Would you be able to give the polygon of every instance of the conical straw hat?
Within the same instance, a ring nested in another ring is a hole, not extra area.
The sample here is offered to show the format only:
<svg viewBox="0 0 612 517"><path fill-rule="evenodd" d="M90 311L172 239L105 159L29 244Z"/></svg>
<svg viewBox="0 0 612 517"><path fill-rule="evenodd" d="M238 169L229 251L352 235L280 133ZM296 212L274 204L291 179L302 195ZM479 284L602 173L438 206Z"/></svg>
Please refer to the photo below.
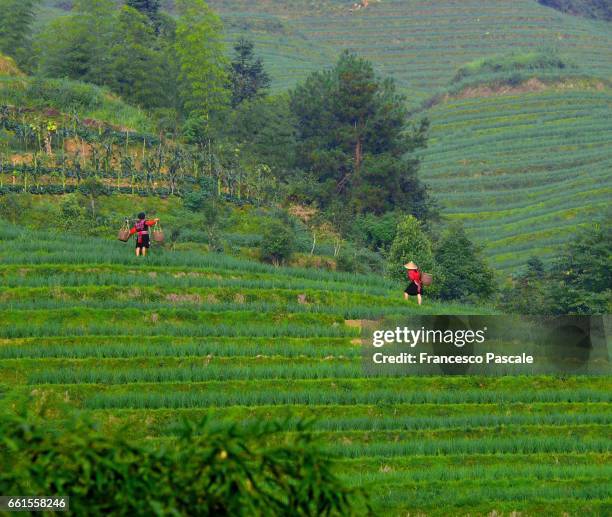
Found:
<svg viewBox="0 0 612 517"><path fill-rule="evenodd" d="M409 269L418 270L418 266L413 262L411 261L404 265L405 268L411 270Z"/></svg>

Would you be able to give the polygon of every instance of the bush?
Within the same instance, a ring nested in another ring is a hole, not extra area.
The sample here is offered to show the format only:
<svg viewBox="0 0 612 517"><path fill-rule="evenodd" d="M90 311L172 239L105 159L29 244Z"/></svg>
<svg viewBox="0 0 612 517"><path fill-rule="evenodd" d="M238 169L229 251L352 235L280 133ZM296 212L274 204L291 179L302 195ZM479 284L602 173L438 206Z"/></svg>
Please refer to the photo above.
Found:
<svg viewBox="0 0 612 517"><path fill-rule="evenodd" d="M334 474L329 456L319 448L308 433L301 432L284 439L271 424L246 431L235 427L214 430L205 422L184 422L171 446L157 446L132 440L128 429L113 433L103 432L79 415L62 420L60 424L23 412L15 416L5 412L0 415L0 494L48 494L70 496L70 510L75 515L121 515L138 516L161 515L293 515L300 516L350 514L361 494L346 488Z"/></svg>
<svg viewBox="0 0 612 517"><path fill-rule="evenodd" d="M294 235L288 221L283 221L273 220L266 228L263 234L260 249L262 259L277 265L283 264L292 257L291 256L295 250L295 244Z"/></svg>
<svg viewBox="0 0 612 517"><path fill-rule="evenodd" d="M14 193L9 193L0 197L0 216L13 224L17 224L27 210L28 211L31 205L31 199L26 195L21 195Z"/></svg>
<svg viewBox="0 0 612 517"><path fill-rule="evenodd" d="M459 223L450 226L444 234L435 252L436 262L443 275L439 295L442 300L456 300L478 302L489 300L495 292L494 274L492 269L487 264L481 253L481 249L468 239L463 228Z"/></svg>
<svg viewBox="0 0 612 517"><path fill-rule="evenodd" d="M437 287L440 283L441 279L436 267L430 239L423 230L420 222L414 216L407 216L398 224L395 238L394 238L387 260L387 273L389 277L406 282L406 271L403 265L409 261L414 261L419 267L421 271L432 273L434 275L436 284L429 290L435 293Z"/></svg>

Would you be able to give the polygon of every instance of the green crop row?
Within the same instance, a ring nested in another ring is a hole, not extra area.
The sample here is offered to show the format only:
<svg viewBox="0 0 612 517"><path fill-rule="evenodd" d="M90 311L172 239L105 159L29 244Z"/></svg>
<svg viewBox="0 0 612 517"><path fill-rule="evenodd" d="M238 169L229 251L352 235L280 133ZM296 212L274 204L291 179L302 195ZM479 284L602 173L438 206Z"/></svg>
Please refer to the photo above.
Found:
<svg viewBox="0 0 612 517"><path fill-rule="evenodd" d="M16 340L0 341L0 359L48 358L73 359L86 358L181 357L232 356L236 357L275 356L283 356L289 361L301 356L308 357L323 357L340 355L348 357L356 357L361 352L359 347L350 345L350 338L342 337L309 338L241 336L198 340L159 335L151 336L144 340L139 337L116 337L87 335L82 337L48 338L28 338L12 343Z"/></svg>
<svg viewBox="0 0 612 517"><path fill-rule="evenodd" d="M170 385L164 393L154 392L136 392L98 393L85 400L85 407L89 409L132 408L152 409L157 408L181 408L238 405L313 404L412 404L501 403L524 402L610 402L610 396L605 392L593 390L552 390L503 392L466 390L458 392L448 391L435 392L421 391L411 391L399 392L380 389L352 391L328 389L324 390L313 388L302 391L270 391L265 387L259 385L254 389L236 392L194 391L173 392ZM332 384L341 384L340 380L333 380Z"/></svg>

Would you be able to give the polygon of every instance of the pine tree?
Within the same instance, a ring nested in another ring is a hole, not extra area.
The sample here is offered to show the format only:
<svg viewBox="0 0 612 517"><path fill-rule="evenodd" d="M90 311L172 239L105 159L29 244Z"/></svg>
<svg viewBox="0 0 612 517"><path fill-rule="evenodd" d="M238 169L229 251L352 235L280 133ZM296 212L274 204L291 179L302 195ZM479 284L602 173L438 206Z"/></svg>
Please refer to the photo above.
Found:
<svg viewBox="0 0 612 517"><path fill-rule="evenodd" d="M263 90L269 87L270 83L270 79L264 68L261 58L256 58L254 54L254 44L250 41L241 38L234 47L235 55L230 67L230 78L232 89L232 106L235 107L246 100L252 99L260 95Z"/></svg>
<svg viewBox="0 0 612 517"><path fill-rule="evenodd" d="M332 70L312 74L291 93L291 109L297 119L298 165L321 185L314 201L326 207L337 198L357 212L380 214L398 209L423 219L429 214L426 190L417 178L418 160L405 158L407 154L425 145L428 123L425 119L412 133L406 131L407 111L405 98L397 92L394 81L378 79L371 63L347 51L343 53Z"/></svg>

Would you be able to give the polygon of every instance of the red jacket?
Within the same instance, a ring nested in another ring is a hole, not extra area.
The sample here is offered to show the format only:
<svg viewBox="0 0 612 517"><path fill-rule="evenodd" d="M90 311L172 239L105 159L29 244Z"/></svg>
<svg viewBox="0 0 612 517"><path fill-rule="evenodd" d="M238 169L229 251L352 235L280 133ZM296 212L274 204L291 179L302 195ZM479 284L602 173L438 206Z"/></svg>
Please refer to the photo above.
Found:
<svg viewBox="0 0 612 517"><path fill-rule="evenodd" d="M146 221L145 222L145 226L147 230L147 234L148 232L148 227L154 226L156 223L156 221L154 220L148 220ZM130 235L137 233L138 229L137 231L136 226L134 226L130 231Z"/></svg>
<svg viewBox="0 0 612 517"><path fill-rule="evenodd" d="M407 275L409 280L414 281L418 286L421 282L421 273L417 270L408 270L408 271Z"/></svg>

